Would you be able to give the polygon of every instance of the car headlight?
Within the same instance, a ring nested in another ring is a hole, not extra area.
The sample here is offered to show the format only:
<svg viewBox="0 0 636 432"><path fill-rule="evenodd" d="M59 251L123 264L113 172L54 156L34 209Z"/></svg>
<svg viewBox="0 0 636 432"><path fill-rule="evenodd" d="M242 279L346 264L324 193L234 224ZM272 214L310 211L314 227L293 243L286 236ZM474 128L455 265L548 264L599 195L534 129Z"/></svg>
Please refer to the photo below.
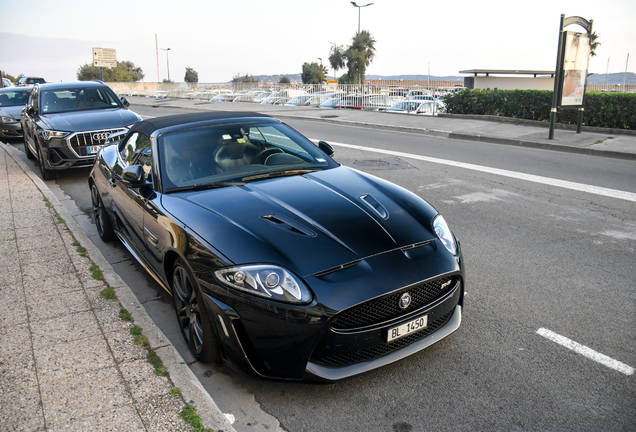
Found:
<svg viewBox="0 0 636 432"><path fill-rule="evenodd" d="M454 236L450 230L445 220L441 215L437 215L434 219L432 223L434 231L447 250L456 256L457 250L457 244Z"/></svg>
<svg viewBox="0 0 636 432"><path fill-rule="evenodd" d="M288 303L303 304L309 304L312 300L312 295L309 289L299 278L283 268L277 266L262 264L256 264L252 265L245 265L222 269L214 272L218 280L225 285L251 294L274 300Z"/></svg>
<svg viewBox="0 0 636 432"><path fill-rule="evenodd" d="M19 123L18 122L18 120L12 117L4 116L1 117L1 122L5 124Z"/></svg>
<svg viewBox="0 0 636 432"><path fill-rule="evenodd" d="M42 137L46 140L57 139L61 139L65 137L71 133L69 132L55 131L47 130L43 130L41 134L42 134Z"/></svg>

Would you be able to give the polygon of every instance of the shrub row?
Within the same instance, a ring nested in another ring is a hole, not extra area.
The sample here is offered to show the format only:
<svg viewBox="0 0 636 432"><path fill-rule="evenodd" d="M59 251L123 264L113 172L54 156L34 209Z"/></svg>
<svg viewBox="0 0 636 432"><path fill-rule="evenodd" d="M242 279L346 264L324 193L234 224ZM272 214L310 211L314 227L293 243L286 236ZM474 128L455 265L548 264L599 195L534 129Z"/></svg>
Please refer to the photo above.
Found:
<svg viewBox="0 0 636 432"><path fill-rule="evenodd" d="M553 92L540 90L512 90L468 89L456 93L450 94L443 99L446 106L445 112L451 114L466 114L499 116L542 121L549 121ZM587 92L585 99L583 124L589 126L622 129L636 129L636 93ZM556 122L566 124L577 124L578 109L558 109Z"/></svg>

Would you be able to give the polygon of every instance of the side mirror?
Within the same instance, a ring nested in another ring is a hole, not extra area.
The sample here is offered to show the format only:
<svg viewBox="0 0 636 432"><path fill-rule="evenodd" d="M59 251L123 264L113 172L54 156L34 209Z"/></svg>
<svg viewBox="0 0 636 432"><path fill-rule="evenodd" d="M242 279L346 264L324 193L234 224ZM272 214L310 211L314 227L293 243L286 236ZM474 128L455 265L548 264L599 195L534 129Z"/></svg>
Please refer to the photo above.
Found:
<svg viewBox="0 0 636 432"><path fill-rule="evenodd" d="M318 146L319 148L329 156L331 157L334 153L334 151L333 147L324 141L319 141Z"/></svg>
<svg viewBox="0 0 636 432"><path fill-rule="evenodd" d="M121 100L122 104L127 108L130 106L130 102L124 97L122 97Z"/></svg>
<svg viewBox="0 0 636 432"><path fill-rule="evenodd" d="M132 188L138 188L147 186L151 186L151 183L145 182L143 174L144 174L143 169L141 165L132 165L125 168L122 177L123 180L129 183Z"/></svg>

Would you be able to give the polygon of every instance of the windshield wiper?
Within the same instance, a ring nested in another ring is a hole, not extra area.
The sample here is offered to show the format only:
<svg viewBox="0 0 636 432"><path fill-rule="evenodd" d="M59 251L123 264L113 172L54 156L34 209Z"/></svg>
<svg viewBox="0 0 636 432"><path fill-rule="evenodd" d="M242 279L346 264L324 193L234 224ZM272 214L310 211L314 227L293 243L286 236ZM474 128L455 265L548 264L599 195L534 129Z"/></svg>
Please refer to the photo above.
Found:
<svg viewBox="0 0 636 432"><path fill-rule="evenodd" d="M300 169L296 170L291 170L270 172L266 173L249 176L241 178L244 181L248 181L267 178L273 178L278 177L300 175L305 174L313 172L318 171L317 169Z"/></svg>
<svg viewBox="0 0 636 432"><path fill-rule="evenodd" d="M187 186L183 186L171 188L166 189L166 193L172 192L185 191L195 191L226 187L233 186L241 186L245 184L244 182L232 181L222 181L218 182L203 184L198 184Z"/></svg>

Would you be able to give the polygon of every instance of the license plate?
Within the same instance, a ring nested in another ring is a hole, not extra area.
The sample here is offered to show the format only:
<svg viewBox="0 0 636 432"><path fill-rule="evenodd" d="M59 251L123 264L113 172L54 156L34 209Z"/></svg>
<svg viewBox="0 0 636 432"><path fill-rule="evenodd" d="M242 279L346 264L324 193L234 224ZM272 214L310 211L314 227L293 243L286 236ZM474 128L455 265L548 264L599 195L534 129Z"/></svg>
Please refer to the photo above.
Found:
<svg viewBox="0 0 636 432"><path fill-rule="evenodd" d="M396 339L403 337L421 330L427 327L427 321L428 316L424 315L404 324L388 329L387 342L390 342Z"/></svg>
<svg viewBox="0 0 636 432"><path fill-rule="evenodd" d="M88 154L94 154L98 153L99 149L103 146L99 145L96 145L98 146L88 146L87 149Z"/></svg>

